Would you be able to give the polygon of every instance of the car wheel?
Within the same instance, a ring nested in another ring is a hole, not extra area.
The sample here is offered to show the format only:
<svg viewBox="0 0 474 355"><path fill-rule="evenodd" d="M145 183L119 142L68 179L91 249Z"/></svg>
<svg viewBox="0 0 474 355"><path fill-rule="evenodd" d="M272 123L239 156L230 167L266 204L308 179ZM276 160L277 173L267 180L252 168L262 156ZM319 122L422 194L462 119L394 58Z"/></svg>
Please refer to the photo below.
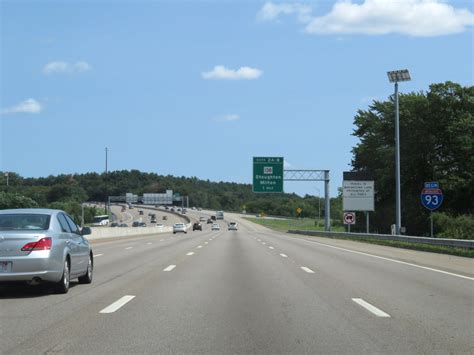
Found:
<svg viewBox="0 0 474 355"><path fill-rule="evenodd" d="M82 276L78 278L79 283L82 284L89 284L92 282L93 274L93 260L92 255L89 255L89 258L87 270L85 274L85 275Z"/></svg>
<svg viewBox="0 0 474 355"><path fill-rule="evenodd" d="M67 257L64 263L63 273L61 279L56 285L56 292L61 294L65 294L69 291L70 281L70 269L69 260Z"/></svg>

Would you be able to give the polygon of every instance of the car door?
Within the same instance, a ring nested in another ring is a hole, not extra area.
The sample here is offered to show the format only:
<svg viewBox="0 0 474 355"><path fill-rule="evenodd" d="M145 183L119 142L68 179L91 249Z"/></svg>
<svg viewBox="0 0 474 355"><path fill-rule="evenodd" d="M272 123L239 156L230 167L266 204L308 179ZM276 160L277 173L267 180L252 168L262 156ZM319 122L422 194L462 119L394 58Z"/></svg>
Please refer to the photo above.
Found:
<svg viewBox="0 0 474 355"><path fill-rule="evenodd" d="M57 218L61 228L61 232L60 239L61 239L65 249L66 248L67 248L71 257L71 261L70 270L71 272L72 265L75 260L73 260L74 247L73 242L73 234L64 214L62 213L58 213Z"/></svg>
<svg viewBox="0 0 474 355"><path fill-rule="evenodd" d="M67 222L71 229L72 241L72 245L71 252L72 250L71 260L75 259L71 264L71 274L76 275L82 275L87 270L88 260L88 252L89 248L85 244L79 228L73 220L69 215L65 215Z"/></svg>

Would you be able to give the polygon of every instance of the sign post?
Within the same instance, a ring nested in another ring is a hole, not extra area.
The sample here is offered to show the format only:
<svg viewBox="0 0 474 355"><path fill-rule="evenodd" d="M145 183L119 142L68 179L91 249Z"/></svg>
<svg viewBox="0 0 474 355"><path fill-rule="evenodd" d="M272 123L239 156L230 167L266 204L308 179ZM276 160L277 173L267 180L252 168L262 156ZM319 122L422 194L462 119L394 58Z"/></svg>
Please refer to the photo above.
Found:
<svg viewBox="0 0 474 355"><path fill-rule="evenodd" d="M284 157L253 157L253 192L258 193L282 193L283 191Z"/></svg>
<svg viewBox="0 0 474 355"><path fill-rule="evenodd" d="M443 193L439 186L438 182L425 182L423 190L421 192L421 201L422 205L430 211L430 234L432 238L434 236L433 219L432 212L440 207L443 201L444 197Z"/></svg>

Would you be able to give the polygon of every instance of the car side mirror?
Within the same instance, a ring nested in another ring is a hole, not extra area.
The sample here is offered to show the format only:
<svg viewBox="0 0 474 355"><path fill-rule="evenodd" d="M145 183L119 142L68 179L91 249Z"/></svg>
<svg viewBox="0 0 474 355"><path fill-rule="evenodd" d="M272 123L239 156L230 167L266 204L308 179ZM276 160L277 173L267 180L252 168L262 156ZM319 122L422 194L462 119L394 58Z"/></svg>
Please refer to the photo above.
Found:
<svg viewBox="0 0 474 355"><path fill-rule="evenodd" d="M92 232L90 227L83 227L81 231L81 234L84 235L88 235L92 234Z"/></svg>

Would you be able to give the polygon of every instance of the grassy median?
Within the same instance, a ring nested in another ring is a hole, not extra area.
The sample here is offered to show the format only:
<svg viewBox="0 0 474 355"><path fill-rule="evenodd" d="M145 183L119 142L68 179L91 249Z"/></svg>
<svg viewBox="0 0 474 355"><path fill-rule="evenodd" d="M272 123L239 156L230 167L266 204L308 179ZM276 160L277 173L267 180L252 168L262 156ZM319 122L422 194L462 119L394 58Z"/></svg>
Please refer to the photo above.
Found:
<svg viewBox="0 0 474 355"><path fill-rule="evenodd" d="M330 237L334 239L344 239L386 246L415 250L452 255L473 258L474 256L474 250L464 248L417 243L400 241L382 240L377 238L363 237L341 237ZM315 225L315 220L303 219L298 220L294 219L280 219L258 218L250 218L246 217L245 219L252 222L280 232L286 232L291 229L297 230L320 231L324 231L324 222L319 226ZM339 232L346 232L345 227L331 227L332 231ZM311 237L313 236L304 235L304 237Z"/></svg>

